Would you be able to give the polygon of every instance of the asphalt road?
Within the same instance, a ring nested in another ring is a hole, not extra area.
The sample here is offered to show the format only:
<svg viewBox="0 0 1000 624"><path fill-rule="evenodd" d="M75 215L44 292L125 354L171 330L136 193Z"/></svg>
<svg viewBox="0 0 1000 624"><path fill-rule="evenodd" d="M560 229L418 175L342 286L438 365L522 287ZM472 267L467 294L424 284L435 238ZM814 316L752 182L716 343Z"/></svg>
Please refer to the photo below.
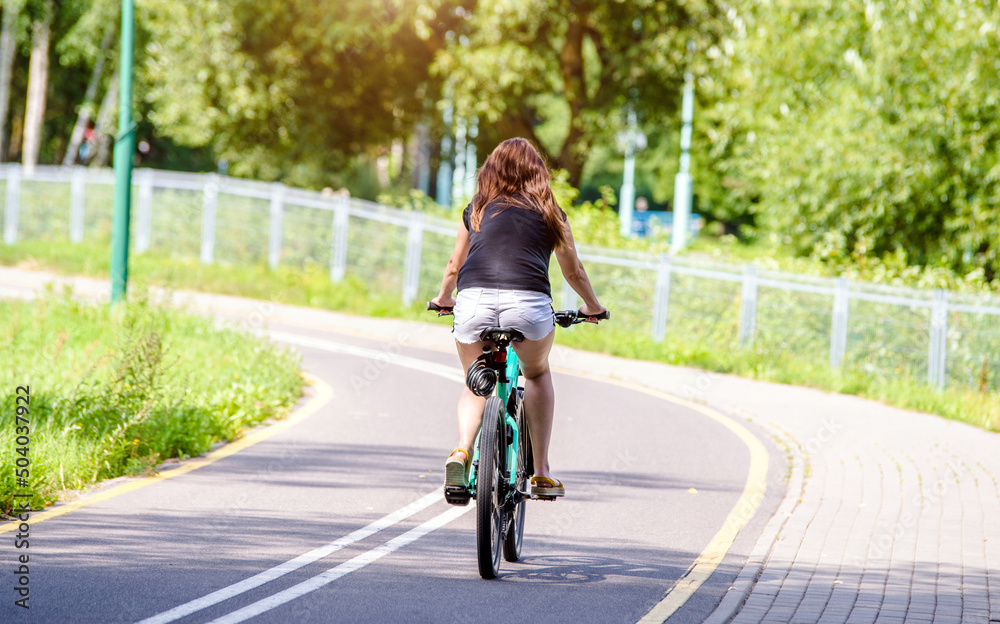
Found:
<svg viewBox="0 0 1000 624"><path fill-rule="evenodd" d="M96 503L32 526L31 611L15 608L9 573L0 590L0 622L292 622L635 622L642 618L689 568L723 524L747 483L749 448L726 427L696 411L620 385L556 373L557 416L551 453L553 472L567 484L565 500L528 503L522 562L501 564L500 579L485 582L476 572L474 508L450 507L440 495L443 463L456 438L454 408L460 389L457 356L334 333L272 326L272 330L342 346L339 350L299 346L306 369L332 389L333 397L312 415L256 445L194 471ZM753 519L741 532L716 572L669 621L698 622L718 604L784 492L781 454L770 445L767 493ZM13 535L0 535L0 570L14 565Z"/></svg>

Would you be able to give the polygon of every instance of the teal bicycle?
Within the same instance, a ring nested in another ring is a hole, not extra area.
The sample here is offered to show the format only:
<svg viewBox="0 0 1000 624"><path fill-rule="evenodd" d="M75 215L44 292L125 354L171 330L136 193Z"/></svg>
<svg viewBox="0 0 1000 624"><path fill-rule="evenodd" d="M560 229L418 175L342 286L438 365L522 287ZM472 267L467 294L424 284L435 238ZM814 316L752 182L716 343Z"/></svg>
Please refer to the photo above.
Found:
<svg viewBox="0 0 1000 624"><path fill-rule="evenodd" d="M532 496L525 488L534 470L528 425L523 406L524 387L517 355L510 347L511 343L524 340L523 333L511 327L488 327L481 332L480 339L487 343L482 353L468 368L465 385L477 396L487 397L480 430L476 440L467 487L445 487L444 496L450 504L467 505L472 498L477 501L477 556L480 575L486 579L495 579L499 571L501 553L508 562L516 561L521 557L526 500L556 500L550 496ZM594 323L611 317L608 310L597 316L584 316L575 310L555 311L555 322L563 328L586 321ZM437 311L439 316L452 315L453 309L428 302L427 309Z"/></svg>

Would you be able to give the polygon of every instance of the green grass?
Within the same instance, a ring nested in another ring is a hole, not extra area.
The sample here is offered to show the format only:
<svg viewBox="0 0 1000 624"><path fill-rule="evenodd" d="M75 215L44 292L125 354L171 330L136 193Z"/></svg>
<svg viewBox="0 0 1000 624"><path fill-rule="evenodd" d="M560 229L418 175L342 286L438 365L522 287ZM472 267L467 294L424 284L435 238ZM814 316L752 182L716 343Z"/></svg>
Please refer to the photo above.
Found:
<svg viewBox="0 0 1000 624"><path fill-rule="evenodd" d="M80 303L68 293L50 293L34 302L0 302L0 350L4 355L4 366L0 373L0 466L0 512L10 511L14 492L22 492L13 469L19 458L15 407L18 385L29 388L30 440L29 444L31 505L37 509L54 502L64 490L79 490L105 478L144 473L168 458L200 455L218 441L238 438L245 429L268 418L285 415L301 394L303 384L298 356L257 337L217 326L204 317L150 305L137 288L128 303L111 310L108 306Z"/></svg>
<svg viewBox="0 0 1000 624"><path fill-rule="evenodd" d="M780 383L807 386L877 400L895 406L939 415L1000 432L1000 400L996 392L954 387L937 391L900 370L893 376L876 374L865 368L871 361L860 358L838 371L825 365L824 345L789 340L787 336L772 338L764 326L753 349L739 349L734 343L738 306L728 304L726 315L706 323L706 310L698 310L692 294L671 303L671 310L691 308L680 317L692 317L691 327L671 324L667 340L656 344L649 339L648 302L636 302L636 291L626 284L618 293L620 278L607 276L607 300L616 311L615 318L597 331L559 331L557 341L568 346L626 357L694 367ZM332 285L323 266L308 264L302 269L282 268L274 271L261 264L245 266L206 265L155 254L133 256L131 274L142 281L161 286L230 294L335 310L365 316L390 317L429 321L421 300L407 308L400 303L398 292L369 289L375 281L352 278ZM62 245L19 243L13 247L0 247L0 263L55 270L61 273L107 277L107 244ZM423 284L421 296L431 297L434 284ZM724 299L739 293L716 293ZM806 307L803 316L817 316ZM558 293L558 283L553 282L553 293Z"/></svg>

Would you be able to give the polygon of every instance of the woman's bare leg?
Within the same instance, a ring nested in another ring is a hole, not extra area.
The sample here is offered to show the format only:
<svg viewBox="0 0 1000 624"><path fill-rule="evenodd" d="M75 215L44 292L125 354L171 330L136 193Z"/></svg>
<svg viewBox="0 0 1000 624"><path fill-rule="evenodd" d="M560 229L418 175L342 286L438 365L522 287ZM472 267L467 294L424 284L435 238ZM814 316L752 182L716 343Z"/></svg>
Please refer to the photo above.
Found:
<svg viewBox="0 0 1000 624"><path fill-rule="evenodd" d="M525 378L524 408L529 427L534 464L534 472L535 476L550 477L550 468L548 458L548 449L552 428L554 409L554 391L548 363L548 356L554 340L555 330L539 341L525 340L519 343L513 343L513 347L519 358L522 374Z"/></svg>
<svg viewBox="0 0 1000 624"><path fill-rule="evenodd" d="M476 396L463 383L463 389L457 405L459 432L459 441L457 448L465 449L468 459L472 458L472 448L482 420L482 414L485 406L486 398ZM472 362L483 353L483 347L486 343L481 341L471 344L467 344L456 341L457 350L462 364L463 376L468 369Z"/></svg>

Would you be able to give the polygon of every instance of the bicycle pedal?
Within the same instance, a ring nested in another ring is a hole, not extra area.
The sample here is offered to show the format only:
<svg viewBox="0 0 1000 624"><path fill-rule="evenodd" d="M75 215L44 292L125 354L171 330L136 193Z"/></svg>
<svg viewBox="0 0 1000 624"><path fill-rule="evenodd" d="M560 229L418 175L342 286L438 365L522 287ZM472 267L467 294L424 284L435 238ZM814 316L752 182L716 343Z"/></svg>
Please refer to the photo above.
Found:
<svg viewBox="0 0 1000 624"><path fill-rule="evenodd" d="M444 495L447 503L454 505L464 506L468 505L472 497L470 493L466 489L453 487L446 487L444 490Z"/></svg>
<svg viewBox="0 0 1000 624"><path fill-rule="evenodd" d="M558 500L556 499L560 497L553 496L533 495L531 497L532 500L553 501Z"/></svg>

